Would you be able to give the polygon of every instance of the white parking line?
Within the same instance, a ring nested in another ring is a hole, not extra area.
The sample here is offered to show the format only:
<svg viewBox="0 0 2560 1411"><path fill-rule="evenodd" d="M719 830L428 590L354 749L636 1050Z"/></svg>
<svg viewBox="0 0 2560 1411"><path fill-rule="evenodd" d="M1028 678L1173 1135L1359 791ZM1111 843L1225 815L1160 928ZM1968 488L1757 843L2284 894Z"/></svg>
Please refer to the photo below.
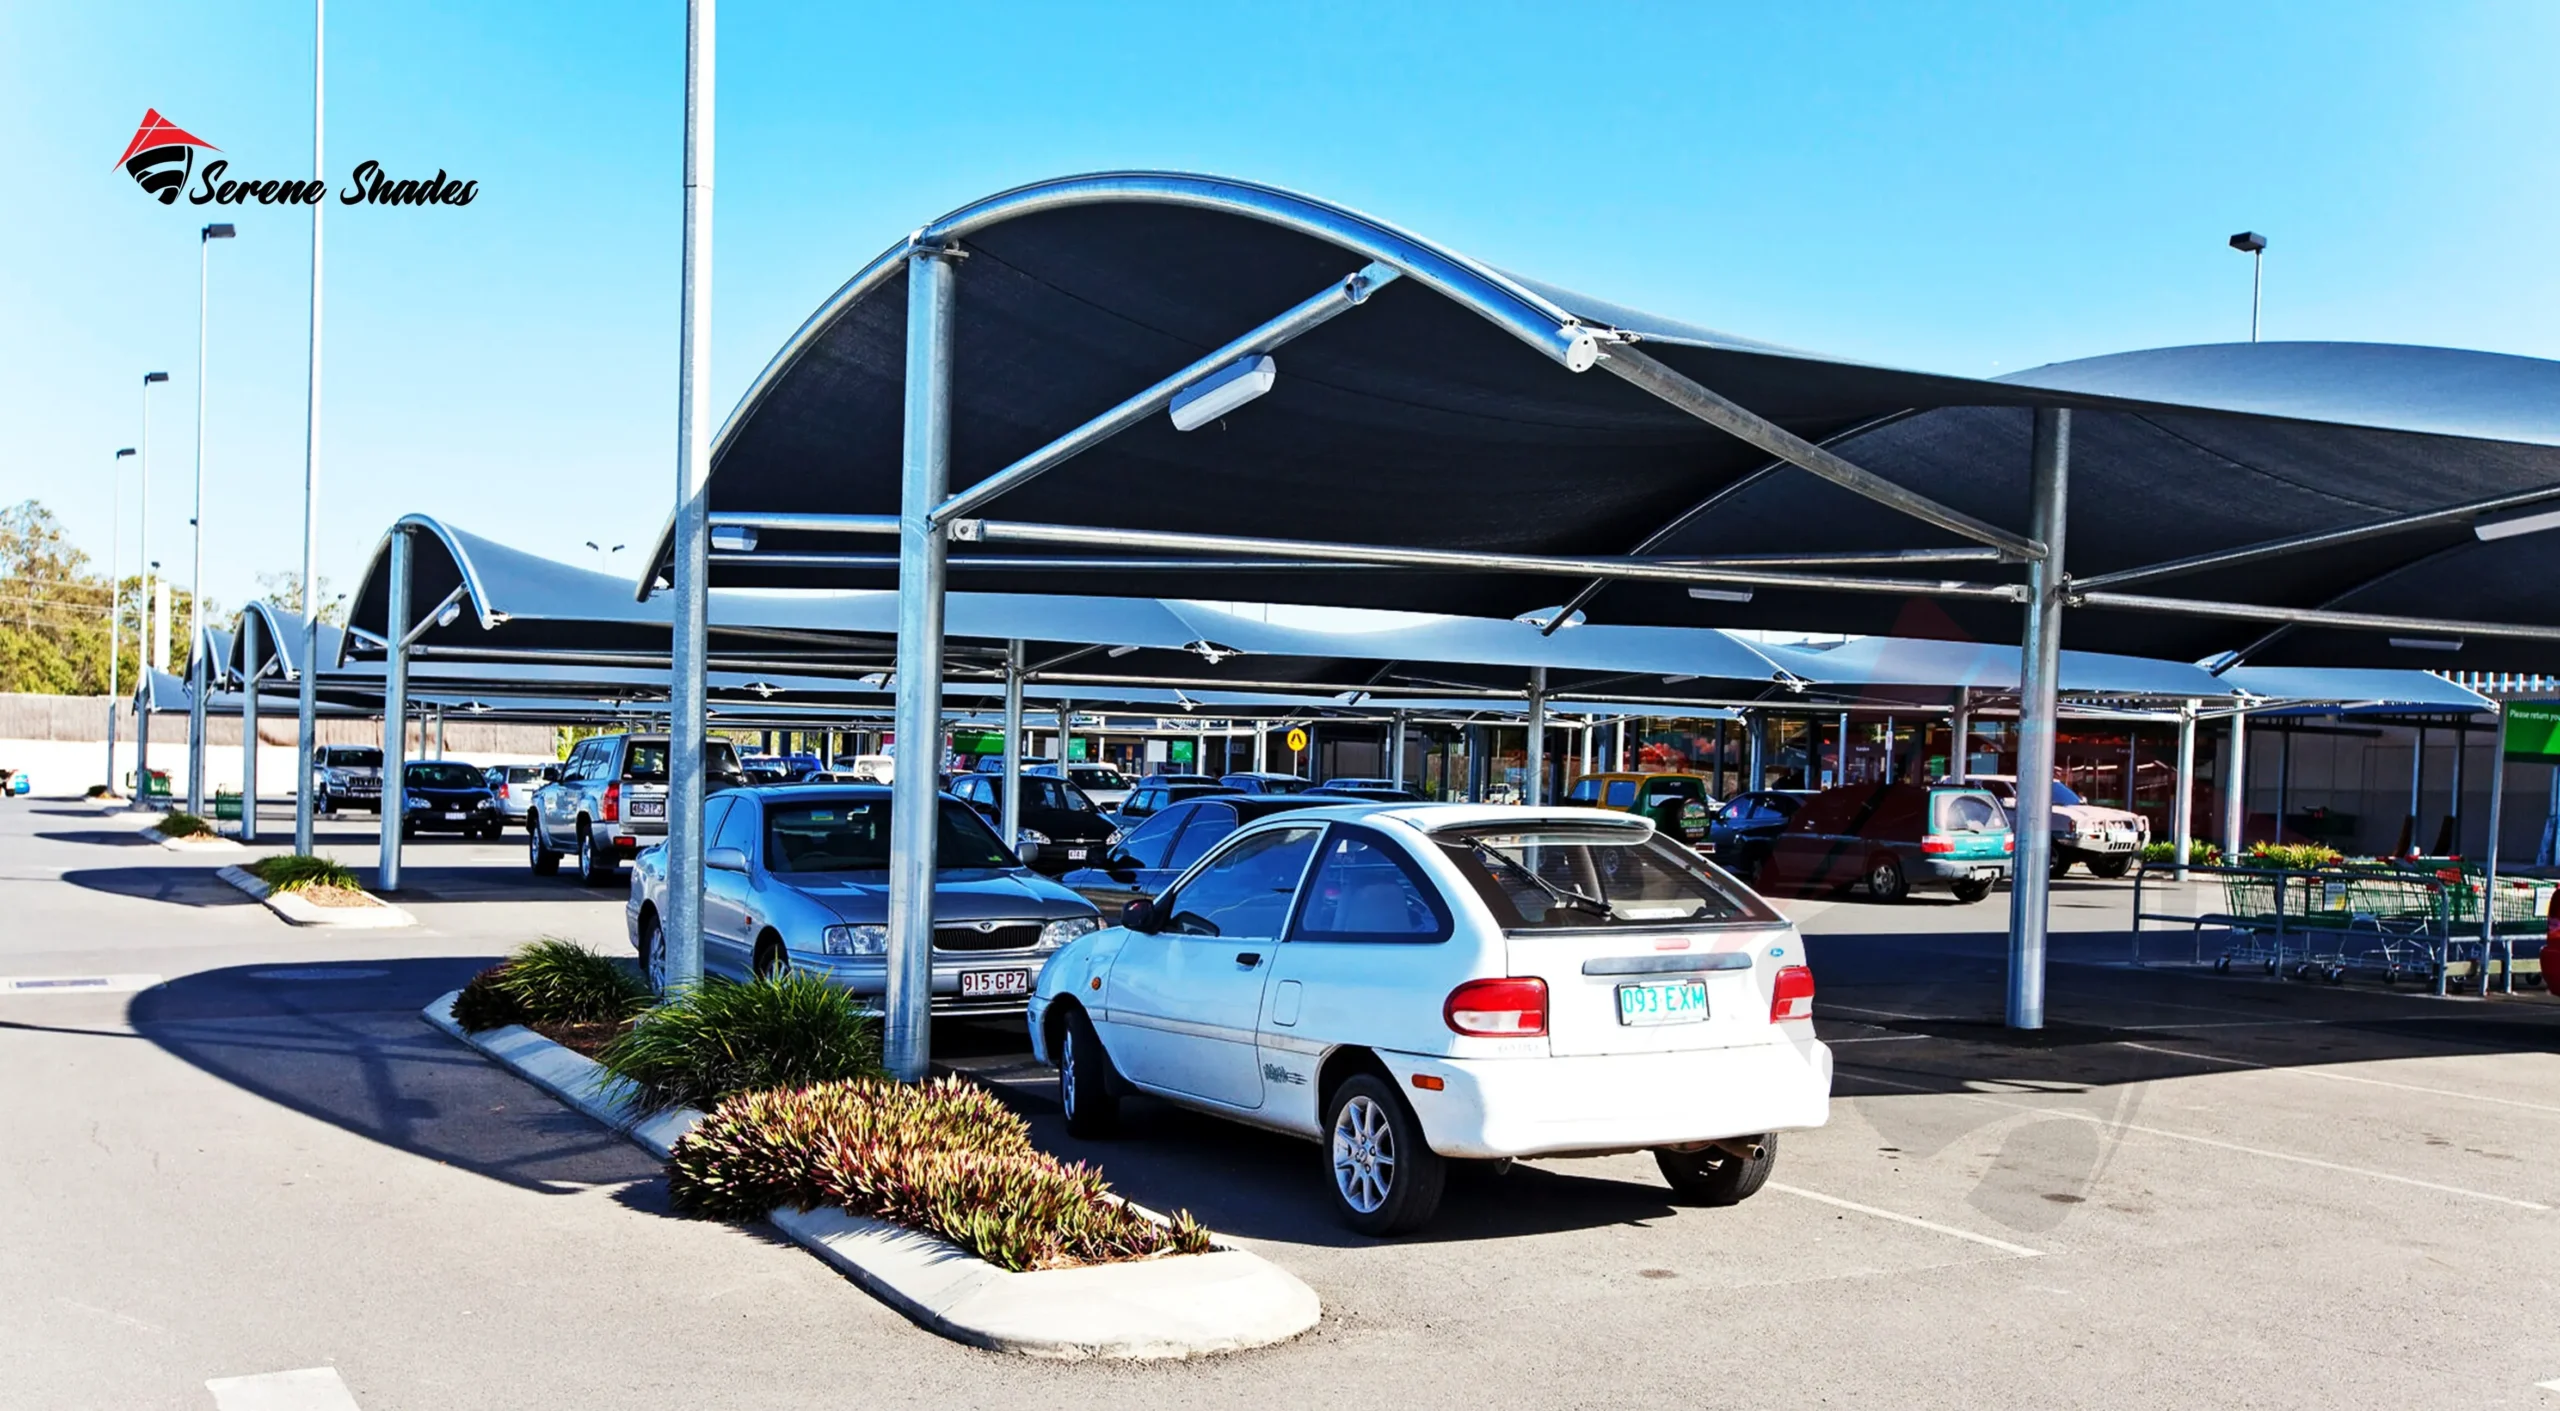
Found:
<svg viewBox="0 0 2560 1411"><path fill-rule="evenodd" d="M2307 1156L2224 1141L2195 1134L2114 1121L2079 1112L2001 1099L1973 1092L1953 1092L1861 1073L1857 1079L1920 1093L1956 1097L2043 1116L2080 1121L2120 1131L2135 1132L2314 1168L2329 1170L2537 1212L2548 1212L2551 1207L2540 1203Z"/></svg>
<svg viewBox="0 0 2560 1411"><path fill-rule="evenodd" d="M107 993L129 993L143 991L162 984L163 977L156 974L117 974L109 975L34 977L0 977L0 994Z"/></svg>
<svg viewBox="0 0 2560 1411"><path fill-rule="evenodd" d="M358 1405L334 1367L321 1367L210 1380L204 1383L214 1399L215 1411L361 1411Z"/></svg>
<svg viewBox="0 0 2560 1411"><path fill-rule="evenodd" d="M2317 1079L2385 1088L2439 1097L2473 1101L2556 1115L2560 1115L2560 1106L2532 1102L2326 1071L2317 1068L2267 1064L2215 1055L2202 1054L2122 1040L2121 1046L2143 1051L2243 1068Z"/></svg>
<svg viewBox="0 0 2560 1411"><path fill-rule="evenodd" d="M1781 1183L1769 1182L1765 1188L1869 1216L1914 1227L1992 1247L2016 1257L2042 1257L2042 1252L1975 1232Z"/></svg>
<svg viewBox="0 0 2560 1411"><path fill-rule="evenodd" d="M1828 1038L1822 1041L1827 1045L1834 1046L1844 1044L1882 1042L1915 1041L1923 1040L1933 1036L1916 1034L1884 1034L1847 1038Z"/></svg>

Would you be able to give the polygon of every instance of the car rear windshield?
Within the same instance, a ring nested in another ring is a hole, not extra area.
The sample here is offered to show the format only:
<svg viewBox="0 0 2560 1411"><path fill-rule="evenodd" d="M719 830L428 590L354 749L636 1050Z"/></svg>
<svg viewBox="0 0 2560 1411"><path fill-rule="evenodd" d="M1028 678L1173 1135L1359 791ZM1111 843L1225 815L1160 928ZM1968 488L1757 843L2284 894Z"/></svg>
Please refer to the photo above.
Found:
<svg viewBox="0 0 2560 1411"><path fill-rule="evenodd" d="M1935 816L1933 831L1942 833L2003 831L2010 827L2009 818L1998 802L1988 794L1975 792L1939 792L1934 800Z"/></svg>
<svg viewBox="0 0 2560 1411"><path fill-rule="evenodd" d="M664 741L633 741L628 746L622 778L637 783L663 783L667 781L669 743ZM704 753L704 768L707 774L739 774L744 773L734 746L724 741L706 741Z"/></svg>
<svg viewBox="0 0 2560 1411"><path fill-rule="evenodd" d="M467 765L450 763L411 763L405 770L405 782L410 786L441 789L485 788L485 779L480 770Z"/></svg>
<svg viewBox="0 0 2560 1411"><path fill-rule="evenodd" d="M1646 830L1552 825L1530 830L1493 826L1441 832L1433 836L1506 930L1681 926L1734 921L1765 922L1779 919L1766 905L1674 843Z"/></svg>
<svg viewBox="0 0 2560 1411"><path fill-rule="evenodd" d="M818 873L885 870L889 866L891 804L884 798L767 805L766 870L776 873ZM936 864L940 870L1011 868L1020 863L972 809L955 801L941 802Z"/></svg>
<svg viewBox="0 0 2560 1411"><path fill-rule="evenodd" d="M359 768L380 768L383 758L380 749L364 747L333 747L327 753L325 763L332 766Z"/></svg>

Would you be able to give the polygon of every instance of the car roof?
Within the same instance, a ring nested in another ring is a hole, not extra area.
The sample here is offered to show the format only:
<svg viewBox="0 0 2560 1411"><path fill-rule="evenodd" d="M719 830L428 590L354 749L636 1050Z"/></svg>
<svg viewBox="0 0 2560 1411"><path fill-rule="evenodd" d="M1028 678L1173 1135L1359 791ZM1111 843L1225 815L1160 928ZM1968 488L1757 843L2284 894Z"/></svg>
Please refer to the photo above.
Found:
<svg viewBox="0 0 2560 1411"><path fill-rule="evenodd" d="M1490 824L1528 825L1554 824L1653 833L1652 821L1641 816L1604 812L1584 806L1533 806L1461 803L1375 801L1324 799L1302 804L1295 816L1330 820L1398 823L1423 833Z"/></svg>

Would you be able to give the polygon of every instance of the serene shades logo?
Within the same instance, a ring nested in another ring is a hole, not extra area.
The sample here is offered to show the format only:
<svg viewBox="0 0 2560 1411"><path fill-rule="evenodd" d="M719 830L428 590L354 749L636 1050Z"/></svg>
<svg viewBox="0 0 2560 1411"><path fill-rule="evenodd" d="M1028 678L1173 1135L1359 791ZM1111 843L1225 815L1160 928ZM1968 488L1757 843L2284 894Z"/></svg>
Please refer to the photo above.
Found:
<svg viewBox="0 0 2560 1411"><path fill-rule="evenodd" d="M321 203L329 192L322 179L228 179L229 161L216 158L195 171L197 150L217 153L220 149L168 121L154 109L148 109L119 161L141 189L163 205L174 205L182 191L191 205L309 205ZM370 158L354 167L348 184L337 195L342 205L468 205L477 196L477 181L452 178L442 169L428 179L395 179ZM192 177L196 188L186 190Z"/></svg>

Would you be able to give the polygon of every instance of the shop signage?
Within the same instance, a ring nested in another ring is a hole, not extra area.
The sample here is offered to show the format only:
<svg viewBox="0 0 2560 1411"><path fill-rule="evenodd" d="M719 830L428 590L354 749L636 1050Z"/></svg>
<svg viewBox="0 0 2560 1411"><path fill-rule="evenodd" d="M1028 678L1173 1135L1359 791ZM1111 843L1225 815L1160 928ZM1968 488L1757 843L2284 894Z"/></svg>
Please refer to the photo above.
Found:
<svg viewBox="0 0 2560 1411"><path fill-rule="evenodd" d="M2560 701L2517 701L2506 704L2506 757L2512 760L2560 762Z"/></svg>

